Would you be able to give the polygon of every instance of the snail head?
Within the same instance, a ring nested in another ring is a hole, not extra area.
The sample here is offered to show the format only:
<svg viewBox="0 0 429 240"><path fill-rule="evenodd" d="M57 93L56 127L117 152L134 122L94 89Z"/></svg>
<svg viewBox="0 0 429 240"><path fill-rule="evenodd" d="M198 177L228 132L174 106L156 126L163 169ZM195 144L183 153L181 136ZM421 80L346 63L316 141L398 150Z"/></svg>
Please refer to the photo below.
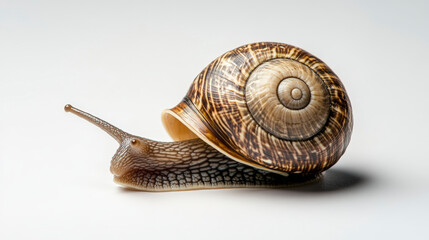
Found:
<svg viewBox="0 0 429 240"><path fill-rule="evenodd" d="M113 137L120 145L111 161L110 171L115 177L115 181L127 180L120 178L124 178L135 170L148 170L152 166L151 161L152 160L150 156L151 152L150 144L151 140L129 134L103 120L81 110L67 104L64 108L66 112L70 112L92 123L100 128Z"/></svg>

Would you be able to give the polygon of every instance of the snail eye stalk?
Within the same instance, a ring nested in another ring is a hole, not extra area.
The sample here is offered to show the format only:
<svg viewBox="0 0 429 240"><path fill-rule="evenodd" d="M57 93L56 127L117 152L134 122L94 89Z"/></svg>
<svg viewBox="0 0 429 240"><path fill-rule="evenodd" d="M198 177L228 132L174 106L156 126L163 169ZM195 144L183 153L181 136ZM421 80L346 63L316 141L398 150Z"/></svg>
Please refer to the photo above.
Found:
<svg viewBox="0 0 429 240"><path fill-rule="evenodd" d="M121 142L125 139L130 136L129 134L116 127L105 121L86 112L74 107L69 104L66 104L64 108L65 112L70 112L80 117L97 126L110 135L119 143L121 144Z"/></svg>

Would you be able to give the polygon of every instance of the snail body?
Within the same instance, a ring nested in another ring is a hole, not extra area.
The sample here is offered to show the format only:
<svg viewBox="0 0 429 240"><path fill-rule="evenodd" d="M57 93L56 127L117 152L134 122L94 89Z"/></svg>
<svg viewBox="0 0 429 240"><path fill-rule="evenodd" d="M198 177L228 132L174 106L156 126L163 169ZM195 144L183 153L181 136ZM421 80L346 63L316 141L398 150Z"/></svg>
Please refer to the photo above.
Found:
<svg viewBox="0 0 429 240"><path fill-rule="evenodd" d="M104 121L69 105L64 109L78 115L97 125L116 139L120 146L111 163L111 171L115 176L115 182L131 188L149 191L160 191L211 188L281 186L311 181L319 178L322 172L337 162L346 149L350 140L353 125L351 106L346 92L339 79L325 63L300 48L280 43L253 43L232 50L222 55L206 67L195 79L184 99L175 107L162 113L162 118L165 128L175 142L168 143L158 142L128 134Z"/></svg>

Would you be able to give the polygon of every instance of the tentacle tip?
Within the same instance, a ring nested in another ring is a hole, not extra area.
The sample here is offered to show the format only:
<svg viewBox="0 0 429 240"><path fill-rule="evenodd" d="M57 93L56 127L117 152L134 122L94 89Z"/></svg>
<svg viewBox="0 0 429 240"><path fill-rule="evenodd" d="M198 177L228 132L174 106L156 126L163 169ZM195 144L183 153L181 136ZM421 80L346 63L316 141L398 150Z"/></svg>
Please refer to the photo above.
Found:
<svg viewBox="0 0 429 240"><path fill-rule="evenodd" d="M73 107L69 104L67 104L64 106L64 110L67 112L70 112L72 108Z"/></svg>

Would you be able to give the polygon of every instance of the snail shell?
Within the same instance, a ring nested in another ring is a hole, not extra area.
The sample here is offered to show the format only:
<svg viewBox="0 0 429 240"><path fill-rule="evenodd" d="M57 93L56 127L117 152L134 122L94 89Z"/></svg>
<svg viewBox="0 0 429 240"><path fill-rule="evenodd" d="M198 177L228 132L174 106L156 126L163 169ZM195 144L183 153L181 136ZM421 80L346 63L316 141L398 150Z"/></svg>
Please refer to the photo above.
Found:
<svg viewBox="0 0 429 240"><path fill-rule="evenodd" d="M219 151L236 161L262 169L287 175L291 173L317 173L329 168L339 160L349 143L353 126L351 105L345 89L339 79L327 65L311 54L299 48L286 44L262 42L246 45L227 52L212 62L197 76L185 97L176 107L163 112L162 119L165 127L172 138L177 141L191 139L198 137Z"/></svg>

